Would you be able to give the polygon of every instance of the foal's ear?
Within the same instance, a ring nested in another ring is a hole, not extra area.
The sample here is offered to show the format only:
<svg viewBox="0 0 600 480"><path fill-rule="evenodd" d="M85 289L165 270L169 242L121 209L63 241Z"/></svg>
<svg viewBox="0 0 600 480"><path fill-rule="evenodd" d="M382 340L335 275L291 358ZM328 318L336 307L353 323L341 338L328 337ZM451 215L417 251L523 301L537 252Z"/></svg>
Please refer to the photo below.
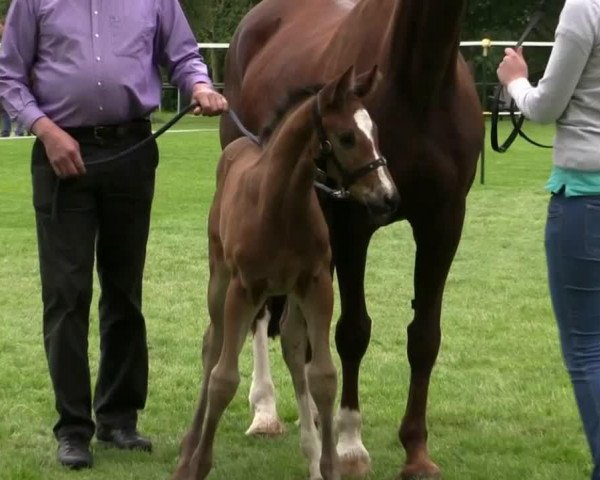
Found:
<svg viewBox="0 0 600 480"><path fill-rule="evenodd" d="M326 85L323 89L321 95L323 106L328 107L341 106L349 93L354 90L356 80L354 66L351 66L341 75Z"/></svg>
<svg viewBox="0 0 600 480"><path fill-rule="evenodd" d="M377 65L375 65L371 70L358 76L356 79L356 83L354 87L354 93L360 98L367 96L374 91L377 87L379 83L382 78L382 74Z"/></svg>

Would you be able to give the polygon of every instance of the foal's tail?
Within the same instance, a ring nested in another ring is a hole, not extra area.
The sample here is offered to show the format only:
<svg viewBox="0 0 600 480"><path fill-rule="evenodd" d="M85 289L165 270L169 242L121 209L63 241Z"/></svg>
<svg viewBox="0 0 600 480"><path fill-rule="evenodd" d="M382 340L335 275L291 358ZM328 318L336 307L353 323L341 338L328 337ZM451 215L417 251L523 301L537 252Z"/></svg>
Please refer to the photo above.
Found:
<svg viewBox="0 0 600 480"><path fill-rule="evenodd" d="M268 309L270 316L268 327L268 337L273 338L279 336L281 332L280 328L281 322L287 303L287 296L276 296L268 298L261 310L260 310L252 324L252 333L254 334L256 330L256 321L264 315L264 309ZM305 362L309 363L312 357L312 352L310 344L307 344Z"/></svg>
<svg viewBox="0 0 600 480"><path fill-rule="evenodd" d="M280 322L283 316L287 300L285 296L278 296L276 297L272 297L267 300L266 305L270 313L270 318L268 328L268 335L271 339L277 337L280 333Z"/></svg>
<svg viewBox="0 0 600 480"><path fill-rule="evenodd" d="M277 296L268 298L264 305L257 314L252 324L251 329L253 335L256 331L256 322L265 315L265 309L267 309L270 315L267 333L269 338L274 338L280 335L280 325L286 305L286 296Z"/></svg>

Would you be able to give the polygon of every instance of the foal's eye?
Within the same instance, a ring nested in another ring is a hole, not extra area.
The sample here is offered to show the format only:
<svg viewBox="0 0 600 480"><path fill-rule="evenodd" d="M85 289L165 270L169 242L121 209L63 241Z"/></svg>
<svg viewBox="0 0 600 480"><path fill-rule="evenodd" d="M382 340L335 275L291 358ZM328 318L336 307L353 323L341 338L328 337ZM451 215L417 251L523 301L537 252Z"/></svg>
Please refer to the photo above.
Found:
<svg viewBox="0 0 600 480"><path fill-rule="evenodd" d="M352 132L347 132L342 134L338 137L341 145L346 148L350 148L354 147L356 143L356 139L354 133Z"/></svg>

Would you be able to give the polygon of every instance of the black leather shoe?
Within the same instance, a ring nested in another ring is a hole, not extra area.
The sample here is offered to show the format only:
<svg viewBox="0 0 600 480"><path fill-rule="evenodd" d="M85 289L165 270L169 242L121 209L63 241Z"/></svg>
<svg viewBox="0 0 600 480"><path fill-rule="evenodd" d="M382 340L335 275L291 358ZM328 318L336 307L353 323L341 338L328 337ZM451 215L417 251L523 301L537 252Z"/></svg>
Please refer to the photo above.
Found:
<svg viewBox="0 0 600 480"><path fill-rule="evenodd" d="M66 436L59 438L59 442L57 456L60 463L69 468L76 470L84 468L91 468L93 461L92 454L89 447L89 440L76 436Z"/></svg>
<svg viewBox="0 0 600 480"><path fill-rule="evenodd" d="M119 428L111 429L99 428L96 433L96 437L99 441L120 449L133 450L140 450L148 452L152 452L152 444L150 440L140 435L138 431L134 428Z"/></svg>

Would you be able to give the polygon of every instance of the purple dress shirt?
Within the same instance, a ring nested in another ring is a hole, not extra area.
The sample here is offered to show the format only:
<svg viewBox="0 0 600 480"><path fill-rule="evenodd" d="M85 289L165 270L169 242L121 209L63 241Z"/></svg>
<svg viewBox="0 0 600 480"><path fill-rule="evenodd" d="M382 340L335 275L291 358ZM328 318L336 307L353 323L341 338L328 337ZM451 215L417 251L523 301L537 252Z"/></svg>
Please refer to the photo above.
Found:
<svg viewBox="0 0 600 480"><path fill-rule="evenodd" d="M196 41L183 12L177 0L13 0L7 19L0 52L0 100L9 114L30 129L35 121L45 115L62 127L86 126L115 124L146 116L159 106L161 92L159 65L165 67L171 82L189 95L195 83L211 83L206 67L199 53Z"/></svg>

